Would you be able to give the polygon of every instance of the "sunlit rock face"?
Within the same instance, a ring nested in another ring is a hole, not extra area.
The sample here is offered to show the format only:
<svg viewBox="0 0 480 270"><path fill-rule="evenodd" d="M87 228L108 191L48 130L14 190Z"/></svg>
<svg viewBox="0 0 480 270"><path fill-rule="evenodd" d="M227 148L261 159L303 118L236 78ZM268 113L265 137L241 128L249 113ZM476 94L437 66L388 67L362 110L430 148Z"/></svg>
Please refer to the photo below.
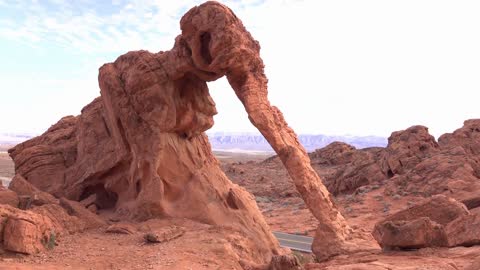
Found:
<svg viewBox="0 0 480 270"><path fill-rule="evenodd" d="M119 215L141 220L153 217L182 217L234 228L247 238L240 242L248 252L246 257L263 264L280 252L278 245L249 193L229 181L219 167L204 131L212 127L215 104L210 96L206 82L225 76L247 111L250 120L259 130L278 154L310 210L320 223L313 249L320 260L343 252L345 239L349 229L345 221L330 200L330 195L311 165L309 158L294 132L287 124L278 108L270 105L267 96L267 79L264 73L264 66L259 54L260 46L230 9L216 2L209 2L189 10L180 21L182 33L176 38L174 47L170 51L155 53L137 51L126 53L113 62L103 65L98 73L101 96L85 107L78 117L65 117L43 134L10 150L11 155L15 162L16 172L43 191L80 201L95 193L99 209L113 209Z"/></svg>

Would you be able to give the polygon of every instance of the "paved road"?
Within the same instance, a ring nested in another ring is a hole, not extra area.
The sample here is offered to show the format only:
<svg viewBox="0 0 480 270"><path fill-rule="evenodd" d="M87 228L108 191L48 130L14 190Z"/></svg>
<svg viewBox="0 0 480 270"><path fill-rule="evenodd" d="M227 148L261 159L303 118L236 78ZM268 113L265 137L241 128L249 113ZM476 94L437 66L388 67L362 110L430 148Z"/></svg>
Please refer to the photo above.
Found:
<svg viewBox="0 0 480 270"><path fill-rule="evenodd" d="M293 250L294 250L311 253L311 246L313 241L312 237L291 234L279 232L272 232L279 241L281 246L283 247L287 247Z"/></svg>

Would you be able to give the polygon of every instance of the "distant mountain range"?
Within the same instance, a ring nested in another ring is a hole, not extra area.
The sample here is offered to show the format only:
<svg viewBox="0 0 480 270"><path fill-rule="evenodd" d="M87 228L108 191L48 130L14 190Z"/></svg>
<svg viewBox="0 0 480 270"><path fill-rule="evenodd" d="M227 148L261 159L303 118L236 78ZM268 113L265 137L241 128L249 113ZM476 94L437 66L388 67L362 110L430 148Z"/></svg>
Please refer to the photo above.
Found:
<svg viewBox="0 0 480 270"><path fill-rule="evenodd" d="M226 150L233 151L237 150L258 151L273 151L268 143L261 134L253 133L236 133L216 132L214 133L207 133L213 149L216 150ZM363 148L376 146L385 147L387 144L387 138L375 136L340 136L318 135L314 135L300 134L299 139L308 152L316 149L321 148L335 141L345 142L358 148ZM29 139L35 136L35 134L25 133L0 133L0 145L13 145Z"/></svg>
<svg viewBox="0 0 480 270"><path fill-rule="evenodd" d="M38 135L31 133L0 133L0 144L16 144L27 140Z"/></svg>
<svg viewBox="0 0 480 270"><path fill-rule="evenodd" d="M273 151L269 144L261 134L251 133L230 133L218 132L216 133L207 133L213 149L216 150L244 150L267 151ZM347 143L357 148L377 147L385 147L387 144L387 138L375 136L340 136L318 135L314 135L300 134L299 139L303 146L309 151L313 151L316 149L321 148L335 141L339 141Z"/></svg>

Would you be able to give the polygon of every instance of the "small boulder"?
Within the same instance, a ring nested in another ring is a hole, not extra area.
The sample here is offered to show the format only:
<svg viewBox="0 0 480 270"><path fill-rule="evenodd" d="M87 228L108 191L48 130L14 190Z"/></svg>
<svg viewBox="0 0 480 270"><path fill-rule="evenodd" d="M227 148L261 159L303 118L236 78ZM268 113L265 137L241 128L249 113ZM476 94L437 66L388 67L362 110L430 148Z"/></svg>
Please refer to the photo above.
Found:
<svg viewBox="0 0 480 270"><path fill-rule="evenodd" d="M95 214L99 213L98 212L98 206L97 208L96 204L92 204L88 206L87 209L91 212Z"/></svg>
<svg viewBox="0 0 480 270"><path fill-rule="evenodd" d="M170 241L181 236L186 232L183 228L175 226L168 226L170 227L163 228L159 230L153 231L145 234L144 237L145 240L150 243L161 243Z"/></svg>
<svg viewBox="0 0 480 270"><path fill-rule="evenodd" d="M116 223L118 224L113 224L109 226L106 230L107 233L127 234L134 234L137 230L133 225L125 223Z"/></svg>
<svg viewBox="0 0 480 270"><path fill-rule="evenodd" d="M86 208L87 208L91 205L95 204L95 203L97 200L97 195L95 194L91 194L91 195L84 199L80 201L81 204Z"/></svg>

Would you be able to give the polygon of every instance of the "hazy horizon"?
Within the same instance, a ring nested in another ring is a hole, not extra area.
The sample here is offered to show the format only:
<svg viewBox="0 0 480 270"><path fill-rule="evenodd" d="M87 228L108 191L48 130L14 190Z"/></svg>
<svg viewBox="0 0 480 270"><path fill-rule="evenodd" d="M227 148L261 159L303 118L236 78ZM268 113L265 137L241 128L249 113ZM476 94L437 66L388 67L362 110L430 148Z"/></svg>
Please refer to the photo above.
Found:
<svg viewBox="0 0 480 270"><path fill-rule="evenodd" d="M414 125L425 125L435 137L461 127L465 119L480 118L480 109L474 94L480 90L480 35L480 2L476 1L364 1L283 1L267 0L231 1L221 1L232 9L262 46L261 53L269 80L269 97L272 103L281 109L289 125L299 134L372 136L388 137L393 131L402 130ZM154 52L171 49L176 35L180 34L179 20L188 9L203 2L191 0L181 1L68 1L54 0L17 2L0 0L0 50L2 82L0 109L0 133L42 133L63 116L79 114L81 109L99 95L97 79L98 68L104 63L111 62L126 51L145 49ZM207 132L258 132L250 123L242 105L224 78L208 84L219 113L215 118L215 126Z"/></svg>

